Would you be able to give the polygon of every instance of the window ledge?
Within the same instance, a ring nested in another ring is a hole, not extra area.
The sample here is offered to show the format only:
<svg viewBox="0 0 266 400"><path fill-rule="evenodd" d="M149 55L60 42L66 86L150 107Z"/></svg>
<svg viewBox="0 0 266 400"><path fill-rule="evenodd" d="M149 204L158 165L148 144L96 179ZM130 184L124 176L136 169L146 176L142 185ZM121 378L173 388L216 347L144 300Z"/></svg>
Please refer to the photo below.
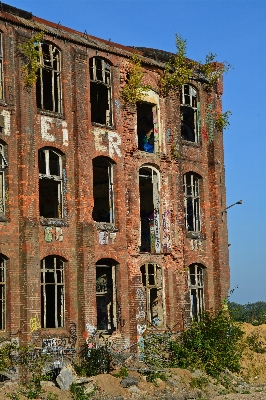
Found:
<svg viewBox="0 0 266 400"><path fill-rule="evenodd" d="M58 226L56 227L68 226L68 222L64 219L54 218L48 218L40 217L40 224L46 226Z"/></svg>
<svg viewBox="0 0 266 400"><path fill-rule="evenodd" d="M95 226L97 230L101 231L118 232L119 230L113 223L99 222L94 222L94 226Z"/></svg>
<svg viewBox="0 0 266 400"><path fill-rule="evenodd" d="M69 338L71 336L67 329L63 327L58 327L60 328L42 328L38 329L38 332L41 338L43 339L47 338L47 339L56 337L57 338L64 338L68 337Z"/></svg>
<svg viewBox="0 0 266 400"><path fill-rule="evenodd" d="M200 239L204 240L206 239L206 235L205 235L202 233L200 232L188 231L186 232L186 236L187 238L196 239Z"/></svg>
<svg viewBox="0 0 266 400"><path fill-rule="evenodd" d="M185 145L189 146L196 147L201 147L201 143L199 142L195 142L189 141L182 139L182 145L187 146Z"/></svg>
<svg viewBox="0 0 266 400"><path fill-rule="evenodd" d="M0 214L0 222L10 222L10 220L6 215L2 214Z"/></svg>
<svg viewBox="0 0 266 400"><path fill-rule="evenodd" d="M94 122L92 122L92 126L98 127L104 129L116 130L115 129L115 127L113 126L102 124Z"/></svg>
<svg viewBox="0 0 266 400"><path fill-rule="evenodd" d="M64 115L60 113L47 110L43 110L38 108L37 110L38 114L44 115L60 119L65 119Z"/></svg>

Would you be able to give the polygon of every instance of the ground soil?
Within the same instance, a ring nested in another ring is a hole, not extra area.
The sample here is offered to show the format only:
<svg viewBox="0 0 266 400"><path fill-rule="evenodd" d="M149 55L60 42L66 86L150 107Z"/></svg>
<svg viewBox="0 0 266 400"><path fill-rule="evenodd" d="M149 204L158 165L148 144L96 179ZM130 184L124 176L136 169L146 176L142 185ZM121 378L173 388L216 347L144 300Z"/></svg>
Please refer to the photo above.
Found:
<svg viewBox="0 0 266 400"><path fill-rule="evenodd" d="M208 377L209 383L206 387L192 389L190 383L194 376L195 378L195 373L187 370L177 368L169 369L167 374L169 379L165 382L159 379L155 383L147 382L146 377L140 374L136 371L129 371L130 376L138 378L139 382L135 391L128 388L123 388L120 384L122 378L114 376L119 370L119 368L111 373L93 376L87 386L94 385L98 389L92 394L91 399L114 399L118 400L129 399L141 399L154 400L158 399L171 400L187 399L232 400L266 400L266 352L257 353L253 351L256 346L260 349L266 349L266 324L255 327L250 324L243 324L242 326L245 333L245 338L250 337L251 348L246 348L243 355L241 373L237 375L228 375L230 383L228 387L224 387L221 383ZM70 392L61 390L50 382L43 384L44 394L39 398L48 400L47 393L57 395L58 400L72 400ZM6 394L16 393L19 387L15 384L9 383L0 388L0 400L7 400ZM236 387L238 391L243 384L242 393L229 393ZM19 400L27 399L20 395ZM56 398L49 397L52 400L56 400Z"/></svg>

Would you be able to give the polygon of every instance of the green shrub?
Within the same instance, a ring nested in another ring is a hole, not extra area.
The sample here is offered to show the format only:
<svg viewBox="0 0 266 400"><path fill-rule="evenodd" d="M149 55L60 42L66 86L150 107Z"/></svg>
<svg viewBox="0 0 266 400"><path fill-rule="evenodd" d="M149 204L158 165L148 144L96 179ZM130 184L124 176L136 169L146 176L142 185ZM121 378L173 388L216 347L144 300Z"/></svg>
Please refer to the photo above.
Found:
<svg viewBox="0 0 266 400"><path fill-rule="evenodd" d="M125 367L121 367L120 371L118 373L114 374L115 377L122 378L128 377L128 369Z"/></svg>
<svg viewBox="0 0 266 400"><path fill-rule="evenodd" d="M259 332L252 332L251 334L247 336L246 341L248 345L251 350L257 353L266 353L266 345L264 341L260 339L262 339L259 334Z"/></svg>
<svg viewBox="0 0 266 400"><path fill-rule="evenodd" d="M193 321L189 329L182 332L178 339L170 341L171 363L171 367L192 368L200 368L210 375L216 377L226 368L233 372L238 372L240 369L240 360L243 349L239 342L243 335L243 332L237 323L232 320L227 312L220 311L216 313L212 312L204 312L198 321Z"/></svg>
<svg viewBox="0 0 266 400"><path fill-rule="evenodd" d="M92 394L93 393L86 394L85 391L85 387L77 384L72 383L70 387L70 391L73 399L76 400L85 400L89 399L89 398Z"/></svg>
<svg viewBox="0 0 266 400"><path fill-rule="evenodd" d="M83 348L80 354L80 363L73 366L78 375L92 376L104 373L108 373L110 370L110 365L112 358L109 351L107 344L104 344L98 348L88 349L87 343Z"/></svg>
<svg viewBox="0 0 266 400"><path fill-rule="evenodd" d="M200 377L193 377L190 383L191 388L194 388L203 389L207 386L209 382L207 377L203 376L198 376Z"/></svg>

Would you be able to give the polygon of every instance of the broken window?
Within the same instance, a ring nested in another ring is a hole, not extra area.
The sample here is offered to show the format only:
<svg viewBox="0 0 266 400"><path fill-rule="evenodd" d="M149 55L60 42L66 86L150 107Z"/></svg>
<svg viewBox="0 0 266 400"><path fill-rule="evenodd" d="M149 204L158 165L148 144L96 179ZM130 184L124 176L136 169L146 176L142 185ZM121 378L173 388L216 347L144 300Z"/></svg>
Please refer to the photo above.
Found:
<svg viewBox="0 0 266 400"><path fill-rule="evenodd" d="M2 39L2 34L0 31L0 99L3 99L4 97L4 90L3 73L3 56Z"/></svg>
<svg viewBox="0 0 266 400"><path fill-rule="evenodd" d="M96 265L96 292L97 314L97 329L105 331L110 333L116 329L116 317L117 313L116 298L116 266L110 262L104 260L100 260Z"/></svg>
<svg viewBox="0 0 266 400"><path fill-rule="evenodd" d="M201 178L197 174L189 172L183 176L184 199L185 211L185 219L186 229L189 231L200 232L201 228L200 207L200 184Z"/></svg>
<svg viewBox="0 0 266 400"><path fill-rule="evenodd" d="M95 57L90 59L89 63L90 67L90 91L91 113L91 118L92 122L101 124L111 126L113 125L112 116L112 101L111 78L111 65L107 61L99 57Z"/></svg>
<svg viewBox="0 0 266 400"><path fill-rule="evenodd" d="M56 328L64 326L65 304L64 275L64 263L59 257L53 256L48 256L41 261L41 310L42 328Z"/></svg>
<svg viewBox="0 0 266 400"><path fill-rule="evenodd" d="M114 204L113 181L113 166L107 158L103 157L96 157L93 161L93 186L94 206L92 216L94 221L101 222L114 223Z"/></svg>
<svg viewBox="0 0 266 400"><path fill-rule="evenodd" d="M142 276L142 283L144 287L146 295L146 317L148 321L154 325L159 327L164 325L164 310L163 287L163 273L162 269L159 265L152 263L147 263L142 265L140 269Z"/></svg>
<svg viewBox="0 0 266 400"><path fill-rule="evenodd" d="M158 119L157 106L153 104L142 102L137 102L137 122L138 144L138 149L150 153L158 153L159 136Z"/></svg>
<svg viewBox="0 0 266 400"><path fill-rule="evenodd" d="M140 205L141 238L140 241L140 252L156 253L160 253L161 249L160 230L160 214L159 175L158 171L153 167L150 166L140 167L139 174Z"/></svg>
<svg viewBox="0 0 266 400"><path fill-rule="evenodd" d="M7 160L5 154L6 150L6 146L5 145L0 143L0 214L5 214L5 207L7 192L6 194L6 189L5 180L6 170L8 166Z"/></svg>
<svg viewBox="0 0 266 400"><path fill-rule="evenodd" d="M44 148L39 150L38 157L39 155L39 202L40 216L47 218L62 218L62 156L57 153L51 149Z"/></svg>
<svg viewBox="0 0 266 400"><path fill-rule="evenodd" d="M189 267L189 272L188 283L190 295L191 309L191 317L194 319L199 317L200 315L204 310L204 269L201 265L194 264Z"/></svg>
<svg viewBox="0 0 266 400"><path fill-rule="evenodd" d="M199 114L200 104L198 101L197 91L190 85L186 84L182 86L180 102L181 106L180 105L181 117L181 136L183 140L199 143Z"/></svg>
<svg viewBox="0 0 266 400"><path fill-rule="evenodd" d="M40 57L40 67L37 74L36 89L36 93L37 107L42 110L53 111L53 112L62 113L61 84L61 53L59 49L53 44L43 42L38 44L38 48Z"/></svg>
<svg viewBox="0 0 266 400"><path fill-rule="evenodd" d="M6 260L2 257L0 257L0 330L5 330L6 324Z"/></svg>

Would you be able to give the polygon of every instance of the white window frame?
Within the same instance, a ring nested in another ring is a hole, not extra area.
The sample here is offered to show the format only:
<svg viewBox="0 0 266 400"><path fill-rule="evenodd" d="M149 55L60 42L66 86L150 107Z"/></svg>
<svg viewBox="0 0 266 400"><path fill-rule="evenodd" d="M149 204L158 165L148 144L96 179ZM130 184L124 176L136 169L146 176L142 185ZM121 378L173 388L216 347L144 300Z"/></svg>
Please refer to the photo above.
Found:
<svg viewBox="0 0 266 400"><path fill-rule="evenodd" d="M153 263L146 263L142 265L141 269L144 267L144 274L141 270L142 275L142 280L145 291L146 297L146 318L148 322L155 326L159 327L163 327L165 324L165 308L164 287L164 283L163 268L158 265L159 264ZM160 301L160 305L157 301L157 309L158 317L152 317L151 290L153 289L157 289L157 294L159 293ZM153 273L149 273L149 268L153 270ZM150 282L152 279L153 283Z"/></svg>
<svg viewBox="0 0 266 400"><path fill-rule="evenodd" d="M42 323L42 328L47 328L47 324L46 303L47 305L46 286L49 285L54 286L55 294L54 320L55 324L54 328L65 327L65 277L64 279L65 271L65 263L59 257L53 256L54 261L53 268L46 268L45 263L47 256L41 261L41 270L42 280L41 284L42 290L43 308ZM60 312L61 318L61 323L60 325L57 316L58 314L57 301L58 289L59 291L61 286L61 308ZM46 282L45 277L46 279L46 272L53 272L54 276L54 282L50 283ZM58 270L61 271L62 282L58 282L58 276L57 274ZM57 261L60 261L61 268L57 268ZM51 312L53 311L48 311Z"/></svg>
<svg viewBox="0 0 266 400"><path fill-rule="evenodd" d="M199 130L199 126L200 108L200 104L198 100L198 93L196 89L192 86L188 84L183 84L182 87L180 99L181 115L181 125L182 123L182 111L187 107L191 108L193 110L194 122L194 132L195 138L194 143L199 143L200 139ZM188 93L185 92L188 91ZM183 139L186 140L188 139Z"/></svg>
<svg viewBox="0 0 266 400"><path fill-rule="evenodd" d="M189 266L188 277L188 284L190 295L190 315L192 319L198 318L204 310L205 306L204 305L204 268L198 264L194 264ZM194 273L192 275L192 269L194 269ZM192 278L193 275L193 280Z"/></svg>
<svg viewBox="0 0 266 400"><path fill-rule="evenodd" d="M106 123L102 125L111 126L113 126L113 121L112 98L112 78L111 63L110 63L104 59L96 56L90 59L90 65L89 63L90 73L90 81L91 83L95 83L98 85L104 85L107 89L108 102L109 106L109 110L106 110ZM101 61L101 65L102 79L98 79L97 77L97 73L96 60L100 60ZM92 121L92 122L97 123L96 121ZM91 65L92 62L92 67Z"/></svg>
<svg viewBox="0 0 266 400"><path fill-rule="evenodd" d="M3 100L4 98L4 82L3 65L3 48L2 44L3 40L3 34L4 33L0 32L0 100Z"/></svg>
<svg viewBox="0 0 266 400"><path fill-rule="evenodd" d="M0 294L0 303L1 307L0 312L0 331L4 331L6 328L6 274L6 261L1 255L0 258L0 285L1 289Z"/></svg>
<svg viewBox="0 0 266 400"><path fill-rule="evenodd" d="M63 217L63 203L62 172L62 156L55 151L56 150L43 148L39 150L38 156L41 151L44 152L45 156L45 174L39 172L39 180L46 179L54 180L55 181L59 182L58 195L58 203L60 206L60 211L58 207L58 217L54 217L57 219L62 219ZM49 158L50 152L53 152L58 157L59 163L59 175L50 175ZM43 218L45 216L39 215ZM39 197L40 195L40 190L39 192Z"/></svg>
<svg viewBox="0 0 266 400"><path fill-rule="evenodd" d="M189 173L184 174L183 179L184 198L185 214L185 218L186 230L194 232L200 232L201 230L200 195L201 178L196 174L192 172L187 172ZM191 207L193 222L191 227L188 222L189 218L189 210L190 206L187 205L190 203Z"/></svg>
<svg viewBox="0 0 266 400"><path fill-rule="evenodd" d="M39 52L40 60L39 76L40 92L40 100L41 110L50 111L58 113L62 113L62 91L61 60L61 52L58 47L51 43L43 42L37 44ZM45 88L43 74L43 69L52 73L52 109L46 109L44 105L44 92ZM45 65L44 59L43 46L44 44L48 46L49 50L49 60L52 66ZM56 92L55 83L55 78L57 82L57 96L55 96ZM38 79L36 83L38 85ZM56 67L53 65L56 64Z"/></svg>
<svg viewBox="0 0 266 400"><path fill-rule="evenodd" d="M6 171L5 171L8 166L8 163L5 156L5 150L6 146L0 143L0 214L5 214L6 210L6 192L5 177Z"/></svg>

